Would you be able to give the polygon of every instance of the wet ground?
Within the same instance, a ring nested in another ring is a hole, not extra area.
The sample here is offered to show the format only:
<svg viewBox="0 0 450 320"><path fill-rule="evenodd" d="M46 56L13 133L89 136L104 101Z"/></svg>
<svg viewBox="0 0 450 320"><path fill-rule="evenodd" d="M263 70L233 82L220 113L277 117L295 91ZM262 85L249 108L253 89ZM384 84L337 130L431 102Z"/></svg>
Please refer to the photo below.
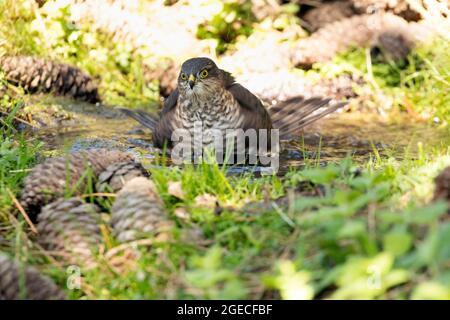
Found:
<svg viewBox="0 0 450 320"><path fill-rule="evenodd" d="M349 155L357 162L364 162L377 154L381 157L393 156L397 158L403 158L406 154L414 156L417 152L419 144L437 146L448 146L450 142L449 132L426 124L413 122L405 116L387 120L375 115L352 113L340 113L321 120L307 128L301 137L296 137L291 140L282 142L282 152L280 156L280 167L279 174L283 174L290 167L302 167L305 163L305 159L313 160L324 164L331 161L338 161ZM111 107L76 102L60 98L49 102L44 101L37 112L31 112L38 127L26 131L26 135L44 142L44 151L49 154L56 154L66 151L78 151L93 148L104 148L115 149L132 152L138 157L144 157L151 164L154 157L160 152L152 146L150 131L144 128L134 121L125 117L117 110ZM251 171L257 173L265 170L260 167L240 167L229 168L229 174ZM53 110L51 116L45 111L49 109Z"/></svg>

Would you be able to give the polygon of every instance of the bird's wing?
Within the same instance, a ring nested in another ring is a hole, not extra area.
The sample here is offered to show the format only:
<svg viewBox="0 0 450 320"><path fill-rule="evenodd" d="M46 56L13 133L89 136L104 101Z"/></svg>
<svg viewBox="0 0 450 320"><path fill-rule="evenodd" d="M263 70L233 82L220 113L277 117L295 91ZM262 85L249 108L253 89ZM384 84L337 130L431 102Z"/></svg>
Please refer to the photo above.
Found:
<svg viewBox="0 0 450 320"><path fill-rule="evenodd" d="M233 83L227 87L227 89L239 103L242 108L242 112L244 115L244 119L246 119L244 124L243 129L250 128L260 129L261 128L270 129L272 126L270 116L268 112L264 106L261 100L247 89L238 83Z"/></svg>
<svg viewBox="0 0 450 320"><path fill-rule="evenodd" d="M154 145L159 148L163 148L166 143L169 148L171 145L171 141L170 141L173 130L173 119L174 113L169 110L165 113L162 113L159 118L155 115L146 112L141 110L132 110L123 108L119 108L120 111L137 121L144 126L152 130L153 138Z"/></svg>
<svg viewBox="0 0 450 320"><path fill-rule="evenodd" d="M307 99L301 96L298 96L284 101L269 109L269 112L271 116L274 128L279 129L281 139L295 134L308 125L333 112L343 107L349 103L347 102L333 102L331 99L319 97L314 97Z"/></svg>
<svg viewBox="0 0 450 320"><path fill-rule="evenodd" d="M121 112L137 121L144 126L153 130L156 126L159 121L158 116L151 114L141 110L132 110L124 108L118 108Z"/></svg>
<svg viewBox="0 0 450 320"><path fill-rule="evenodd" d="M128 116L134 119L146 127L151 129L153 133L153 140L156 147L162 148L166 142L170 142L171 135L173 130L172 126L172 122L174 114L174 110L177 104L179 93L178 89L176 89L165 99L163 108L159 117L157 115L151 114L141 110L131 110L123 108L118 109Z"/></svg>
<svg viewBox="0 0 450 320"><path fill-rule="evenodd" d="M163 108L161 112L163 114L164 114L172 110L173 110L176 105L178 100L179 94L178 88L177 88L165 99Z"/></svg>
<svg viewBox="0 0 450 320"><path fill-rule="evenodd" d="M153 141L155 146L159 148L164 148L165 144L168 148L172 147L172 143L171 139L174 128L174 111L161 114L160 120L158 122L152 132L153 134Z"/></svg>
<svg viewBox="0 0 450 320"><path fill-rule="evenodd" d="M123 108L117 108L122 112L128 116L134 119L143 125L153 130L162 117L166 114L173 110L177 104L179 92L177 87L165 100L161 113L160 117L140 110L131 110Z"/></svg>
<svg viewBox="0 0 450 320"><path fill-rule="evenodd" d="M349 102L334 102L330 99L319 97L315 97L307 99L301 96L295 97L280 103L273 107L267 110L264 106L260 99L243 86L235 82L233 78L229 75L228 79L227 88L242 107L242 113L245 115L243 129L253 128L257 129L262 128L274 128L280 130L280 137L284 138L288 136L296 133L308 125L333 112L345 106Z"/></svg>

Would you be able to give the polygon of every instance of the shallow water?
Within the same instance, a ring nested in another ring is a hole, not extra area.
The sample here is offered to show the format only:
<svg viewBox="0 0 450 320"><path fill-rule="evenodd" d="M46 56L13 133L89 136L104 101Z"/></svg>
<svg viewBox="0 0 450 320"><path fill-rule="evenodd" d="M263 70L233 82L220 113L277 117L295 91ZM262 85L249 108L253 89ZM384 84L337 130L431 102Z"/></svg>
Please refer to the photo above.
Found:
<svg viewBox="0 0 450 320"><path fill-rule="evenodd" d="M367 161L377 153L382 157L391 156L402 158L405 154L412 155L416 154L419 143L435 146L446 146L450 145L450 139L447 131L422 123L412 122L406 117L398 118L394 121L384 119L378 116L353 113L349 114L343 113L330 116L306 128L302 136L296 137L291 140L282 142L282 151L280 155L280 167L279 174L285 173L289 167L301 167L306 163L304 159L318 161L322 164L343 159L350 154L356 163ZM44 142L44 150L53 154L57 154L63 151L78 151L93 148L106 148L126 151L134 153L138 157L143 157L151 161L160 151L152 146L150 132L133 120L127 118L113 108L92 105L84 103L70 102L58 102L63 109L73 115L71 120L28 131L27 134ZM238 174L245 172L264 173L265 167L236 166L229 168L229 174Z"/></svg>

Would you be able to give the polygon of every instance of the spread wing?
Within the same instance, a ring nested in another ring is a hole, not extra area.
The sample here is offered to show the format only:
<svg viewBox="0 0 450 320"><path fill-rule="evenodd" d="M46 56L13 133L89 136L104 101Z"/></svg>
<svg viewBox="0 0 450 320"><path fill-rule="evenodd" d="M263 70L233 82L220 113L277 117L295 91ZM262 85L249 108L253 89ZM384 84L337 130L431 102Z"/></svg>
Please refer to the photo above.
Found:
<svg viewBox="0 0 450 320"><path fill-rule="evenodd" d="M176 89L165 99L163 108L159 117L157 115L151 114L141 110L131 110L123 108L118 109L128 116L134 119L146 127L150 128L153 133L153 139L155 147L163 148L166 142L170 148L170 139L172 134L173 128L173 111L177 104L179 93L178 89Z"/></svg>
<svg viewBox="0 0 450 320"><path fill-rule="evenodd" d="M302 96L298 96L279 103L275 106L269 109L270 114L272 119L274 128L279 129L281 138L286 138L290 135L295 135L302 129L308 125L337 110L347 105L349 102L335 102L328 98L314 97L306 99Z"/></svg>
<svg viewBox="0 0 450 320"><path fill-rule="evenodd" d="M336 103L330 99L319 97L314 97L307 99L301 96L295 97L282 102L267 110L264 106L260 99L240 84L231 81L227 88L242 107L242 112L247 116L244 124L243 129L252 128L258 129L263 128L269 129L273 127L280 130L280 137L285 138L289 135L295 134L308 125L333 112L347 105L347 102Z"/></svg>
<svg viewBox="0 0 450 320"><path fill-rule="evenodd" d="M146 112L141 110L132 110L124 108L116 108L126 115L134 119L144 126L153 130L156 126L159 121L159 120L158 116Z"/></svg>
<svg viewBox="0 0 450 320"><path fill-rule="evenodd" d="M239 103L241 107L241 111L243 115L244 121L243 129L253 128L256 129L272 129L272 124L270 116L268 112L264 106L261 100L247 89L238 83L233 83L227 87L227 89Z"/></svg>
<svg viewBox="0 0 450 320"><path fill-rule="evenodd" d="M242 129L267 129L276 128L280 130L280 136L283 138L296 133L306 126L346 105L347 102L335 103L328 99L317 97L306 99L300 96L285 101L267 110L261 100L247 89L235 81L233 77L228 72L222 71L225 81L225 87L233 96L238 102L241 107L240 111L243 120ZM173 130L174 110L177 104L179 95L178 89L176 89L166 98L159 120L154 116L141 111L122 109L123 112L153 130L153 138L156 146L161 148L165 142L169 141Z"/></svg>
<svg viewBox="0 0 450 320"><path fill-rule="evenodd" d="M179 94L178 88L174 88L176 89L165 99L162 111L160 112L163 114L164 114L172 110L173 110L176 105L178 100Z"/></svg>

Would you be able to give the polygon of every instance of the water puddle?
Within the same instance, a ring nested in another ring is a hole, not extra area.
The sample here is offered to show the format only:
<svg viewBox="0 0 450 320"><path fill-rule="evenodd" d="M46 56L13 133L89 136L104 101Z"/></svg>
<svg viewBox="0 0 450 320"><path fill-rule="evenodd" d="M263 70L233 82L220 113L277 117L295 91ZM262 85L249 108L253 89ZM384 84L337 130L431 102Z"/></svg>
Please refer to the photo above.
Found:
<svg viewBox="0 0 450 320"><path fill-rule="evenodd" d="M333 161L338 161L349 155L357 162L363 163L378 153L379 157L393 156L400 159L407 154L416 155L420 143L429 146L450 146L450 138L448 132L426 124L412 122L406 118L387 121L375 115L349 114L344 113L331 116L308 127L302 136L289 141L282 141L282 152L280 156L280 169L279 174L283 174L291 167L302 167L306 161L315 161L323 164ZM125 117L119 112L113 108L72 102L60 104L67 112L74 114L73 119L57 125L53 125L28 131L26 134L44 142L44 150L52 154L57 154L64 151L78 151L93 148L106 148L127 151L150 160L160 151L152 146L150 132L132 120ZM252 172L258 175L265 172L267 168L257 167L236 166L229 169L229 174L239 174L245 172Z"/></svg>

